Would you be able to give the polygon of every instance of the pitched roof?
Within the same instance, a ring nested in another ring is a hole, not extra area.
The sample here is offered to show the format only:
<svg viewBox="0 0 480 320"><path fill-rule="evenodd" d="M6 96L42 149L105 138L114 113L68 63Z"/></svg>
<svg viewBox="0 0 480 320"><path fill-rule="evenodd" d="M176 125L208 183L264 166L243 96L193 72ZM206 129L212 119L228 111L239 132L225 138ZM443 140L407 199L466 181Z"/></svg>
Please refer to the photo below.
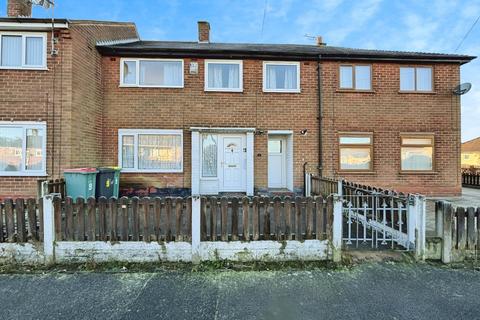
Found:
<svg viewBox="0 0 480 320"><path fill-rule="evenodd" d="M109 45L97 45L98 51L105 55L128 56L145 56L166 57L171 56L182 57L197 57L238 58L245 57L258 58L316 60L320 55L323 59L346 60L383 60L422 61L445 62L466 63L477 57L465 55L436 53L398 51L376 50L360 49L329 46L289 44L265 44L243 43L206 43L171 41L136 41L128 43Z"/></svg>
<svg viewBox="0 0 480 320"><path fill-rule="evenodd" d="M471 140L462 143L461 150L463 152L480 152L480 137L478 137Z"/></svg>

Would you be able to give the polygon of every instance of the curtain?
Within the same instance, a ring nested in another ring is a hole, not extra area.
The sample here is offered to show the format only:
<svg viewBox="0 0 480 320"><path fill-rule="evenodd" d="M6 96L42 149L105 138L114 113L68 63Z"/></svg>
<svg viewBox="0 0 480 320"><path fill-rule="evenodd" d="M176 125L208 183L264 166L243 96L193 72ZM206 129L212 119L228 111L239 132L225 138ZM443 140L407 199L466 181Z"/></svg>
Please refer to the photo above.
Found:
<svg viewBox="0 0 480 320"><path fill-rule="evenodd" d="M340 69L340 88L351 89L353 88L353 68L350 66L341 66Z"/></svg>
<svg viewBox="0 0 480 320"><path fill-rule="evenodd" d="M430 68L418 68L416 69L417 83L417 90L422 91L432 91L432 69Z"/></svg>
<svg viewBox="0 0 480 320"><path fill-rule="evenodd" d="M182 73L183 71L181 62L163 62L164 71L164 85L177 86L181 86L182 84Z"/></svg>
<svg viewBox="0 0 480 320"><path fill-rule="evenodd" d="M134 136L130 135L131 136L122 136L122 168L134 168Z"/></svg>
<svg viewBox="0 0 480 320"><path fill-rule="evenodd" d="M293 65L267 65L267 89L279 89L294 90L298 88L297 81L297 66Z"/></svg>
<svg viewBox="0 0 480 320"><path fill-rule="evenodd" d="M217 139L215 135L207 134L202 136L202 177L217 177Z"/></svg>
<svg viewBox="0 0 480 320"><path fill-rule="evenodd" d="M7 127L0 127L0 171L21 171L22 155L23 128Z"/></svg>
<svg viewBox="0 0 480 320"><path fill-rule="evenodd" d="M22 36L2 36L2 41L1 64L3 66L22 66Z"/></svg>
<svg viewBox="0 0 480 320"><path fill-rule="evenodd" d="M182 66L181 62L175 62L147 60L142 60L144 61L140 61L140 85L147 85L170 86L182 86Z"/></svg>
<svg viewBox="0 0 480 320"><path fill-rule="evenodd" d="M370 66L356 66L355 69L355 89L366 90L370 90L371 88L371 73Z"/></svg>
<svg viewBox="0 0 480 320"><path fill-rule="evenodd" d="M267 65L267 89L276 89L277 87L277 83L276 78L277 80L277 75L276 68L275 68L271 65Z"/></svg>
<svg viewBox="0 0 480 320"><path fill-rule="evenodd" d="M26 37L26 51L25 56L26 62L25 60L26 65L35 66L42 66L43 64L43 38L39 37Z"/></svg>
<svg viewBox="0 0 480 320"><path fill-rule="evenodd" d="M400 90L407 91L411 91L415 90L415 69L413 68L407 68L403 67L401 68L400 69Z"/></svg>
<svg viewBox="0 0 480 320"><path fill-rule="evenodd" d="M227 64L209 63L208 66L208 88L227 88L232 89L239 88L239 64Z"/></svg>
<svg viewBox="0 0 480 320"><path fill-rule="evenodd" d="M43 158L44 160L43 151L43 130L39 129L27 129L26 134L26 155L25 170L42 170L43 166Z"/></svg>
<svg viewBox="0 0 480 320"><path fill-rule="evenodd" d="M402 170L432 170L433 147L402 147Z"/></svg>
<svg viewBox="0 0 480 320"><path fill-rule="evenodd" d="M138 136L138 169L152 169L173 170L177 170L181 169L182 160L181 149L181 137L178 135L161 135L147 134Z"/></svg>

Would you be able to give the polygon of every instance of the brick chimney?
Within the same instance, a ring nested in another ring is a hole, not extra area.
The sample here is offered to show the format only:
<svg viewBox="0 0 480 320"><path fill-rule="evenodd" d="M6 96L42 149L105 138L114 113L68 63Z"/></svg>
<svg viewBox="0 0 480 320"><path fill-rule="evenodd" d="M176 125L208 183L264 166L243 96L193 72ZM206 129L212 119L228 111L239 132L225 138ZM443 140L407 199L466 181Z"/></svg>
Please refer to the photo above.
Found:
<svg viewBox="0 0 480 320"><path fill-rule="evenodd" d="M7 0L7 16L10 17L31 17L32 13L32 3L28 0Z"/></svg>
<svg viewBox="0 0 480 320"><path fill-rule="evenodd" d="M209 43L210 41L210 24L206 21L198 21L198 42L201 43Z"/></svg>
<svg viewBox="0 0 480 320"><path fill-rule="evenodd" d="M321 36L317 36L316 38L316 42L317 46L326 46L326 44L327 43L323 42L323 38Z"/></svg>

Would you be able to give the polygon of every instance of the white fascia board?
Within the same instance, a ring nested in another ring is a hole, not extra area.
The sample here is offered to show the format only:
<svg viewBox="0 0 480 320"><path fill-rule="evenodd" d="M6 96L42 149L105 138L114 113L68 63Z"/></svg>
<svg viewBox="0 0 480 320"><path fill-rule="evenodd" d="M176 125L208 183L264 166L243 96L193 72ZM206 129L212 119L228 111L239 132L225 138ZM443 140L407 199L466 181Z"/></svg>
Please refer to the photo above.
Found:
<svg viewBox="0 0 480 320"><path fill-rule="evenodd" d="M52 29L52 23L43 23L23 22L0 22L0 30L15 30L44 31L48 31ZM53 25L55 29L68 29L69 27L68 23L54 23Z"/></svg>

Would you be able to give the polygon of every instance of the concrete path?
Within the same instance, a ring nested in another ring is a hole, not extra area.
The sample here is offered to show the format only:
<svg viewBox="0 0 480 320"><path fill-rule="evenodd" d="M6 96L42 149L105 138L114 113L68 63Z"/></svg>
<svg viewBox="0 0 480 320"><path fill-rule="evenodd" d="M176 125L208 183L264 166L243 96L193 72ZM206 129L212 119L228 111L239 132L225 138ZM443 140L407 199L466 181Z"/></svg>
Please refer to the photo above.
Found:
<svg viewBox="0 0 480 320"><path fill-rule="evenodd" d="M259 272L211 271L206 272L166 271L155 273L86 273L69 274L0 275L0 319L13 319L233 319L480 319L480 304L477 299L480 288L480 272L471 270L454 270L436 266L386 263L361 265L350 270L335 271L323 269L308 271L263 271Z"/></svg>

